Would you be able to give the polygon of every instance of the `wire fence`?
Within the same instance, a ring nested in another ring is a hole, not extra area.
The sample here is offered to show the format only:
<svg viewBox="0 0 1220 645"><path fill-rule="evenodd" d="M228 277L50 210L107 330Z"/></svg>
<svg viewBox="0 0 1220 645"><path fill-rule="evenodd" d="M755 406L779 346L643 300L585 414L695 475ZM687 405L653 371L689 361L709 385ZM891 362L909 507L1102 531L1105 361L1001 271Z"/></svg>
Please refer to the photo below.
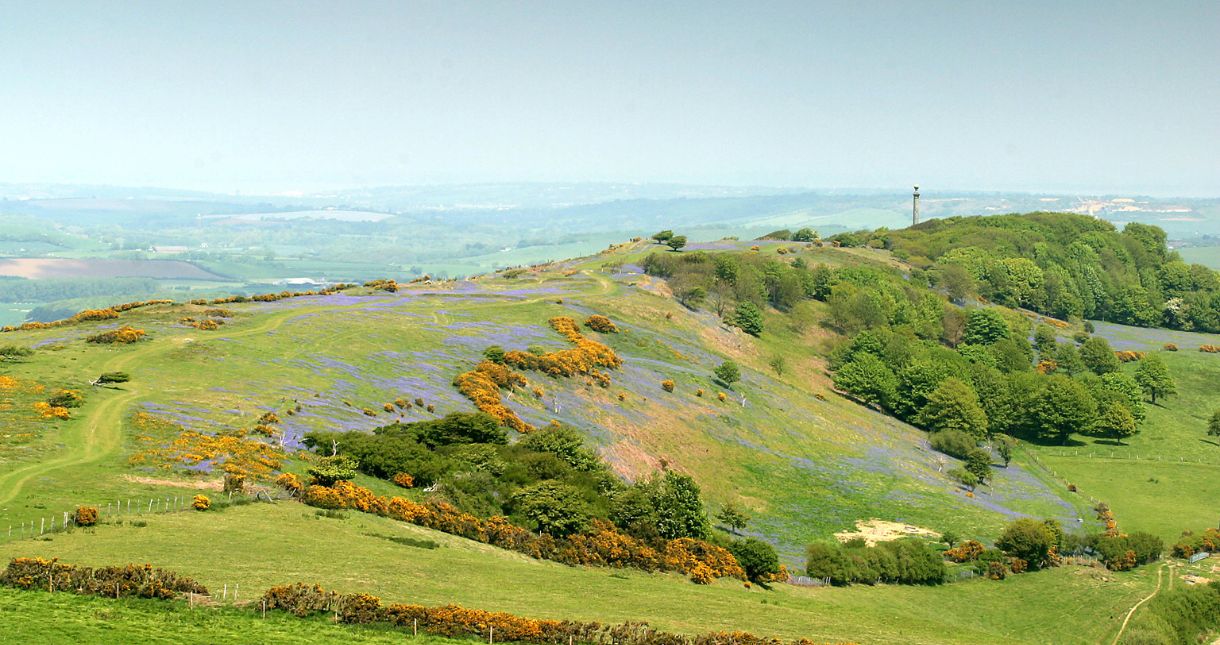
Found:
<svg viewBox="0 0 1220 645"><path fill-rule="evenodd" d="M0 524L0 528L7 528L0 536L0 540L7 542L38 538L77 529L76 510L82 506L90 506L98 510L97 524L117 522L129 518L192 510L195 494L115 499L97 503L76 505L69 511L55 511L36 518L13 523ZM221 493L217 501L233 503L236 496L240 503L267 495L263 490L250 493Z"/></svg>
<svg viewBox="0 0 1220 645"><path fill-rule="evenodd" d="M1196 464L1220 467L1220 462L1205 459L1201 457L1189 457L1185 456L1169 457L1162 455L1142 455L1138 453L1121 450L1073 449L1039 450L1043 456L1061 458L1078 458L1128 460L1171 463Z"/></svg>

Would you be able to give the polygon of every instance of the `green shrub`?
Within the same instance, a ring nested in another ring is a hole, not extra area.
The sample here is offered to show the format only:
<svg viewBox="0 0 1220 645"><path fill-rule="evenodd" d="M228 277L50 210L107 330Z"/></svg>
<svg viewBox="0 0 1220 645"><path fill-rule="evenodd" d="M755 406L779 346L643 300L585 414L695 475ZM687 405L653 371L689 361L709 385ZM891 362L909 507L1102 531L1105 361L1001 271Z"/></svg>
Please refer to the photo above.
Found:
<svg viewBox="0 0 1220 645"><path fill-rule="evenodd" d="M966 459L972 451L977 450L977 440L971 435L959 430L945 430L931 433L929 437L929 443L933 449L959 459Z"/></svg>
<svg viewBox="0 0 1220 645"><path fill-rule="evenodd" d="M755 538L733 541L728 548L745 572L749 580L755 582L764 582L779 572L779 560L776 552L771 545Z"/></svg>

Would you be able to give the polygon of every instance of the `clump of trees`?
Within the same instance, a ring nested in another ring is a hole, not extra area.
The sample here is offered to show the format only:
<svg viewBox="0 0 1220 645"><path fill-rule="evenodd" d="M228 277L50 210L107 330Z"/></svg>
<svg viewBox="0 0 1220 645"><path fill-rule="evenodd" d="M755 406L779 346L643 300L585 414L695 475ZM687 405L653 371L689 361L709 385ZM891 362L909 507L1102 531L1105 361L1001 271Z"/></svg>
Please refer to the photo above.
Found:
<svg viewBox="0 0 1220 645"><path fill-rule="evenodd" d="M830 364L836 388L865 403L871 404L901 419L931 431L933 448L954 447L943 451L965 460L970 452L962 447L964 435L981 444L1002 434L1050 443L1065 443L1074 432L1120 442L1137 433L1146 416L1145 399L1166 397L1175 390L1173 377L1156 354L1148 354L1132 373L1119 369L1105 341L1089 344L1088 362L1073 342L1059 343L1052 332L1035 332L1036 348L1024 339L1029 323L1022 317L1007 318L996 309L972 308L963 314L955 308L947 310L938 333L921 333L907 325L882 325L861 331L832 353ZM937 440L939 433L954 433Z"/></svg>
<svg viewBox="0 0 1220 645"><path fill-rule="evenodd" d="M915 228L857 233L831 238L846 245L874 245L886 248L937 278L937 285L960 297L971 291L990 301L1012 307L1023 307L1063 320L1086 318L1146 327L1162 327L1205 332L1220 332L1220 274L1200 264L1187 264L1167 247L1165 231L1155 226L1128 222L1120 233L1110 222L1086 216L1062 213L1032 213L986 217L957 217L934 220Z"/></svg>
<svg viewBox="0 0 1220 645"><path fill-rule="evenodd" d="M868 546L862 539L855 539L845 543L816 543L809 545L807 552L806 572L810 577L829 580L831 584L838 586L863 583L871 585L876 583L933 585L943 583L946 576L946 569L942 556L931 544L920 538L909 537Z"/></svg>
<svg viewBox="0 0 1220 645"><path fill-rule="evenodd" d="M307 434L303 442L321 454L309 470L314 484L300 492L305 502L325 508L351 508L393 517L517 550L538 557L576 564L602 564L682 571L701 583L726 575L740 575L764 583L781 574L778 559L770 545L757 541L732 542L713 532L699 486L690 476L668 470L628 485L615 476L577 430L560 424L543 427L510 445L505 428L487 415L454 413L441 419L388 425L371 432L318 432ZM411 473L410 485L429 487L423 504L399 498L383 498L350 483L356 472L400 482L403 473ZM739 552L745 563L739 568L732 551ZM286 480L298 492L300 483Z"/></svg>

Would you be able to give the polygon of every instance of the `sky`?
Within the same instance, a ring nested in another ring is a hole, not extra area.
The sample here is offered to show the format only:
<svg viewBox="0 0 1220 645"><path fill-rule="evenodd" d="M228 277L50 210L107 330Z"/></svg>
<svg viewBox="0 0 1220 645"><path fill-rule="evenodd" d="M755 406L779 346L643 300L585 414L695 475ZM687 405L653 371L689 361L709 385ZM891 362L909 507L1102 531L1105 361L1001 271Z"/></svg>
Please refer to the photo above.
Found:
<svg viewBox="0 0 1220 645"><path fill-rule="evenodd" d="M886 188L921 183L926 189L1049 191L1220 197L1220 2L1031 1L1011 2L506 2L14 2L0 0L0 182L81 183L253 192L312 191L380 185L505 182L662 182L831 188Z"/></svg>

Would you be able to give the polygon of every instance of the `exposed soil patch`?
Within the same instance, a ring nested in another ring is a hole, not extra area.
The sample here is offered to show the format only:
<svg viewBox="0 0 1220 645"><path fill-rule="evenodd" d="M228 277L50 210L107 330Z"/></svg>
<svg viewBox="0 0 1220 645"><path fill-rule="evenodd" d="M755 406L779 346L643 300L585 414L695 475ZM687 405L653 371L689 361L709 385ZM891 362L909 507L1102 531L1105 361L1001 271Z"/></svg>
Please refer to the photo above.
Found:
<svg viewBox="0 0 1220 645"><path fill-rule="evenodd" d="M844 531L835 533L835 537L842 542L858 538L864 539L867 545L872 546L880 542L896 540L905 537L920 537L939 538L940 534L934 531L913 525L875 519L866 520L857 520L855 531Z"/></svg>
<svg viewBox="0 0 1220 645"><path fill-rule="evenodd" d="M185 481L172 480L130 475L125 475L120 476L123 480L139 484L173 487L195 490L201 489L218 491L223 490L223 479L207 480Z"/></svg>

